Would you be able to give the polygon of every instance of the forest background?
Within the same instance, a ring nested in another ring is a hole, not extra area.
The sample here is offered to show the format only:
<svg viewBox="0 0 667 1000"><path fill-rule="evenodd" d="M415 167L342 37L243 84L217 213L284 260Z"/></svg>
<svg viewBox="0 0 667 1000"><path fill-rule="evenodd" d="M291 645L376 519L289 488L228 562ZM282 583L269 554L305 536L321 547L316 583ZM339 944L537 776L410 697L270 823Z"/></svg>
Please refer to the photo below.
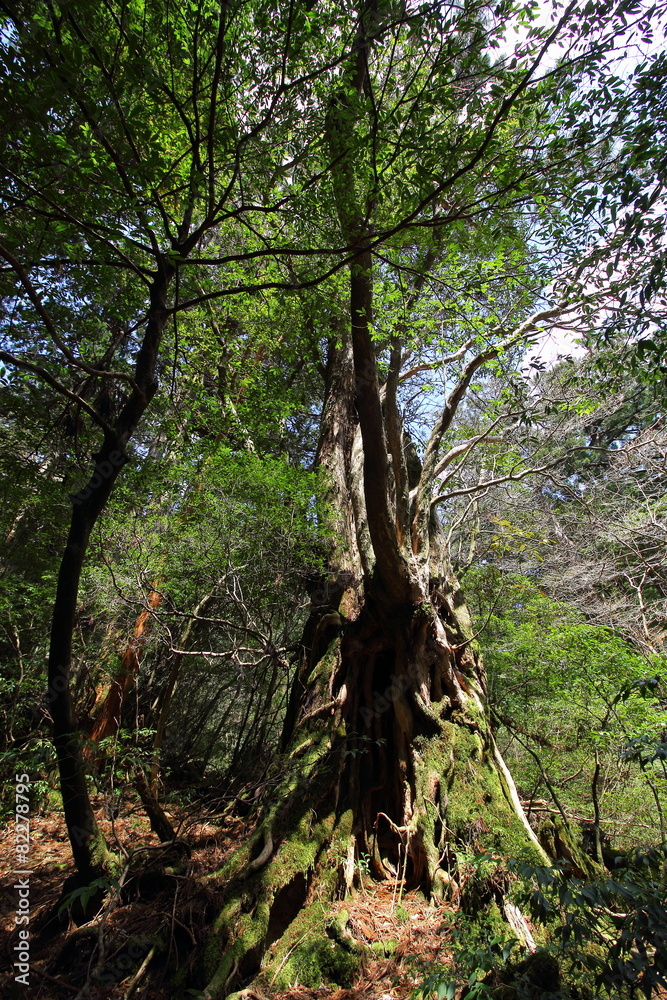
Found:
<svg viewBox="0 0 667 1000"><path fill-rule="evenodd" d="M297 871L310 893L326 844L358 868L344 877L351 893L365 865L376 880L398 877L442 901L475 855L540 863L519 805L557 861L567 834L587 845L596 869L570 859L580 876L599 877L633 852L666 842L667 714L665 688L665 392L664 201L666 119L664 7L633 2L558 5L465 3L114 3L1 4L3 188L0 230L0 397L2 522L0 608L3 810L14 811L14 774L29 774L33 810L63 809L78 874L62 897L87 899L86 886L108 892L123 866L100 829L95 794L113 816L141 799L158 837L163 808L216 802L221 813L257 795L257 829L226 875L230 893L215 931L220 964L208 963L209 995L225 995L256 974L273 934L270 913L297 876L276 873L301 819L278 807L297 792L333 818ZM253 891L262 932L247 930L231 904L236 880L272 871ZM641 960L641 933L625 941L643 987L661 981L660 944ZM444 787L466 789L466 807L450 805ZM273 966L292 970L290 938ZM619 955L614 975L633 979Z"/></svg>

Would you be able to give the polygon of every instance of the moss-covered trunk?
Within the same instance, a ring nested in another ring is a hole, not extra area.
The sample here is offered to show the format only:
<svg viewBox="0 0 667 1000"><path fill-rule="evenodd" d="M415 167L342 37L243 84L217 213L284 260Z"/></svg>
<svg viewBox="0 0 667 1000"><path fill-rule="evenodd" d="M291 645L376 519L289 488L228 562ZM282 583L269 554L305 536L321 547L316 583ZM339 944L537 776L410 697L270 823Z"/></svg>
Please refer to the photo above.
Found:
<svg viewBox="0 0 667 1000"><path fill-rule="evenodd" d="M311 582L311 613L303 635L301 660L286 716L281 755L275 764L271 794L254 835L219 874L226 882L226 901L212 933L197 986L206 986L208 997L222 998L260 974L266 990L292 984L349 983L360 955L337 927L327 925L328 902L353 888L356 865L362 860L376 879L399 878L438 899L454 889L457 850L491 850L541 861L546 860L524 817L512 780L496 749L486 717L484 679L463 597L449 569L447 547L423 477L433 477L438 445L432 445L430 466L404 460L400 424L387 433L384 414L398 411L386 385L380 388L370 329L371 272L367 259L351 269L351 328L333 348L319 454L330 477L337 529L329 560L330 578ZM439 423L439 441L451 420L454 404Z"/></svg>
<svg viewBox="0 0 667 1000"><path fill-rule="evenodd" d="M438 899L453 885L457 848L498 850L509 855L545 858L523 815L513 783L495 747L486 717L484 681L463 599L450 571L446 543L431 501L446 433L476 369L490 354L470 363L447 400L421 461L404 437L398 395L402 354L399 334L393 340L388 376L379 374L373 325L373 213L376 202L363 169L363 121L372 112L367 88L368 58L382 4L363 7L349 58L345 86L332 94L325 121L334 198L344 244L356 248L349 265L349 312L329 340L318 462L328 476L336 542L329 552L330 579L313 584L300 668L287 711L281 757L276 762L271 794L254 835L219 874L226 880L226 901L209 941L199 983L211 998L223 998L259 974L265 992L290 985L349 984L360 955L338 926L327 924L328 904L353 888L357 863L362 860L375 878L403 879Z"/></svg>
<svg viewBox="0 0 667 1000"><path fill-rule="evenodd" d="M224 997L259 975L265 988L284 988L291 984L350 983L359 955L351 942L341 942L334 926L328 926L328 903L352 889L361 858L375 878L405 879L406 886L418 886L436 900L453 889L457 849L489 849L542 861L543 855L521 812L512 781L501 762L486 721L481 666L470 642L470 626L452 581L437 580L428 601L389 608L369 595L362 604L354 588L329 584L330 602L315 604L306 630L301 668L294 689L299 708L282 756L275 764L276 781L255 834L219 873L227 882L227 900L208 943L204 971L208 997Z"/></svg>

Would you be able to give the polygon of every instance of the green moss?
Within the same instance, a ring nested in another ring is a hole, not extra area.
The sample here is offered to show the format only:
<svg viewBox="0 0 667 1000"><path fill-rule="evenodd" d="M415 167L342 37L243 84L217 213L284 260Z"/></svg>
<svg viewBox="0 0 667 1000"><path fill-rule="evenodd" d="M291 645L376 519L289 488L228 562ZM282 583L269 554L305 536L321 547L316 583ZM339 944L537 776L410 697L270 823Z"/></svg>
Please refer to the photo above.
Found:
<svg viewBox="0 0 667 1000"><path fill-rule="evenodd" d="M546 820L541 826L539 832L540 842L553 861L566 861L570 866L572 871L577 877L586 878L596 878L605 877L606 871L584 852L576 832L559 817L554 820Z"/></svg>
<svg viewBox="0 0 667 1000"><path fill-rule="evenodd" d="M360 961L359 956L345 950L337 943L326 938L308 939L297 948L277 977L276 984L278 989L291 987L297 985L314 988L326 985L333 985L345 988L351 987L359 969Z"/></svg>
<svg viewBox="0 0 667 1000"><path fill-rule="evenodd" d="M382 941L376 941L371 944L371 951L376 958L390 958L395 954L398 943L396 939L389 939Z"/></svg>
<svg viewBox="0 0 667 1000"><path fill-rule="evenodd" d="M315 901L301 910L280 940L271 948L261 978L267 985L276 990L289 989L297 985L314 988L324 985L330 985L350 988L358 972L362 961L362 951L351 939L347 942L343 935L331 936L325 932L329 918L327 906L319 901Z"/></svg>
<svg viewBox="0 0 667 1000"><path fill-rule="evenodd" d="M331 835L326 853L322 858L318 866L317 877L321 893L325 898L333 900L341 887L342 873L342 868L346 860L348 847L352 834L354 819L352 810L348 810L339 818Z"/></svg>
<svg viewBox="0 0 667 1000"><path fill-rule="evenodd" d="M340 661L340 635L335 635L316 664L309 668L307 685L313 688L321 702L327 702L330 697L330 678L337 668Z"/></svg>
<svg viewBox="0 0 667 1000"><path fill-rule="evenodd" d="M290 836L280 847L272 862L268 864L261 878L267 889L275 891L290 883L297 874L306 874L313 869L319 852L323 844L330 840L333 830L333 817L328 816L316 824L312 824L312 815L309 811L303 816Z"/></svg>
<svg viewBox="0 0 667 1000"><path fill-rule="evenodd" d="M312 811L306 811L266 867L239 885L216 923L219 935L209 943L209 958L217 955L216 969L207 987L212 996L222 995L227 981L250 952L260 956L267 933L272 904L276 894L299 875L308 876L317 867L318 886L332 899L339 879L339 863L346 853L353 822L352 811L347 811L336 824L334 815L327 815L314 824ZM297 981L303 985L326 983L345 985L352 982L362 956L345 942L341 933L336 941L327 932L328 907L320 899L302 908L265 957L261 979L277 986ZM325 844L330 844L327 855L320 860L320 854ZM221 944L226 938L229 942L220 961Z"/></svg>
<svg viewBox="0 0 667 1000"><path fill-rule="evenodd" d="M111 877L115 878L119 877L124 867L124 863L119 855L113 853L109 848L102 832L97 830L94 837L90 842L90 850L93 863L93 866L104 872Z"/></svg>
<svg viewBox="0 0 667 1000"><path fill-rule="evenodd" d="M474 915L476 923L487 940L502 939L508 938L511 934L509 926L504 918L496 901L494 899L490 904L486 905L483 909L479 909Z"/></svg>
<svg viewBox="0 0 667 1000"><path fill-rule="evenodd" d="M252 856L253 849L259 838L259 832L251 837L225 862L221 868L215 871L208 876L209 879L221 880L226 882L230 880L246 867Z"/></svg>
<svg viewBox="0 0 667 1000"><path fill-rule="evenodd" d="M509 798L495 760L483 740L484 724L480 719L480 727L473 727L467 716L456 721L443 722L441 735L432 738L421 750L417 758L416 800L422 808L418 825L429 857L435 828L440 812L455 840L474 850L492 850L503 855L542 864L544 858L529 837ZM441 783L441 803L437 808L430 803L430 789L437 778Z"/></svg>
<svg viewBox="0 0 667 1000"><path fill-rule="evenodd" d="M324 820L312 828L310 824L310 813L301 818L292 834L279 848L273 859L262 869L246 879L242 868L230 890L230 899L217 918L214 928L216 934L226 936L233 934L236 939L233 946L226 951L221 968L229 966L228 974L233 969L234 961L247 947L252 948L258 943L253 939L257 934L262 940L267 928L271 904L276 892L291 882L298 873L306 876L313 867L320 847L327 836L327 827L332 825L332 820ZM252 837L252 842L263 841L263 836ZM251 910L251 916L245 914L244 910ZM238 871L238 861L233 867ZM222 873L229 867L224 866Z"/></svg>
<svg viewBox="0 0 667 1000"><path fill-rule="evenodd" d="M434 607L430 601L423 601L414 605L412 609L412 620L418 622L418 621L429 622L434 619Z"/></svg>
<svg viewBox="0 0 667 1000"><path fill-rule="evenodd" d="M332 849L334 849L335 845L346 846L352 833L354 821L354 816L351 808L341 815L336 825L335 835L332 839Z"/></svg>
<svg viewBox="0 0 667 1000"><path fill-rule="evenodd" d="M237 972L251 974L262 958L274 900L277 894L301 875L307 880L316 869L319 889L333 898L339 879L339 861L345 856L353 821L352 811L345 813L337 823L331 813L314 822L314 812L301 804L301 815L293 820L293 827L265 867L246 877L245 872L250 850L244 848L245 864L234 863L234 874L228 887L228 900L217 920L205 952L204 971L211 997L224 996ZM350 969L358 965L359 955L353 959L337 956L325 929L327 911L323 903L317 902L302 909L266 956L265 973L269 980L280 973L281 981L300 970L299 961L303 964L302 973L310 980L322 976L322 981L339 983L350 978ZM255 855L264 841L264 834L260 832L253 839ZM309 943L319 936L327 945L309 948ZM325 856L323 849L327 844L331 846Z"/></svg>
<svg viewBox="0 0 667 1000"><path fill-rule="evenodd" d="M246 957L254 952L259 959L268 926L270 909L267 901L260 901L252 913L242 914L235 927L235 939L224 952L221 959L217 951L217 967L207 987L208 992L214 997L224 995L229 980L237 971ZM213 957L209 951L215 942L211 941L207 950L207 961Z"/></svg>
<svg viewBox="0 0 667 1000"><path fill-rule="evenodd" d="M44 799L39 809L40 814L47 815L57 811L60 812L64 811L62 799L62 795L59 789L48 788Z"/></svg>

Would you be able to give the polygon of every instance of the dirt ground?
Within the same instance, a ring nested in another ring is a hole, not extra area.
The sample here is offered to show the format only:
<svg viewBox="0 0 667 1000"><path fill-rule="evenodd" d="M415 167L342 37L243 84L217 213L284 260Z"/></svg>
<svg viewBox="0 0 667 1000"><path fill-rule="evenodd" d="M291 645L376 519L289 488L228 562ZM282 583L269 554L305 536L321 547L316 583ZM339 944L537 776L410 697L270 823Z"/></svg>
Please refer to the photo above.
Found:
<svg viewBox="0 0 667 1000"><path fill-rule="evenodd" d="M28 858L30 903L30 985L16 984L12 968L18 936L14 919L17 903L13 822L0 831L0 894L2 901L0 948L3 970L0 988L2 1000L122 1000L171 1000L165 968L191 964L220 905L221 887L211 876L249 833L251 825L239 819L221 819L213 807L205 817L199 804L190 814L182 809L165 810L176 830L191 848L191 857L165 859L141 806L128 799L112 820L102 798L94 800L98 822L112 848L124 855L145 850L149 865L140 877L124 881L121 905L108 907L101 918L79 927L63 913L64 928L55 931L53 920L64 880L75 872L62 811L55 809L30 817L30 853ZM382 1000L407 1000L428 973L448 962L448 929L451 916L445 909L431 907L419 892L398 893L392 884L368 884L352 898L331 908L346 908L354 937L379 951L378 956L366 961L352 990L294 988L288 991L247 991L248 1000ZM167 950L152 955L150 943L158 937Z"/></svg>

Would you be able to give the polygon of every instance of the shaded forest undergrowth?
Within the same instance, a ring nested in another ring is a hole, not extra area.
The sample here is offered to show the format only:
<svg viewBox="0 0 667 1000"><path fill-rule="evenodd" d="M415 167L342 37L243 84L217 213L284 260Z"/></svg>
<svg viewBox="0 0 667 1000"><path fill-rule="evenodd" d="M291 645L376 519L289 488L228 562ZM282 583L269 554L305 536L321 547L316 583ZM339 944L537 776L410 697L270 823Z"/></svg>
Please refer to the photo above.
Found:
<svg viewBox="0 0 667 1000"><path fill-rule="evenodd" d="M55 803L31 817L30 896L30 986L11 984L5 996L33 1000L73 997L83 1000L171 1000L175 997L202 998L207 994L195 988L204 949L225 896L220 873L227 860L244 845L257 820L256 807L249 810L247 800L230 798L167 806L164 813L178 839L160 844L141 805L129 792L117 798L112 811L104 795L93 798L96 818L109 844L125 858L122 872L98 907L94 899L83 918L81 890L71 891L62 903L62 885L75 875L62 809ZM235 996L250 1000L317 1000L412 1000L492 997L504 1000L510 995L550 998L639 995L667 998L661 982L667 927L658 930L665 912L651 914L651 901L637 902L638 926L643 912L652 931L646 934L653 983L637 968L636 993L626 985L633 975L626 965L625 987L596 988L589 976L574 986L552 949L542 950L540 925L529 919L525 927L538 940L538 952L531 941L522 961L507 924L501 931L500 909L510 897L513 877L488 854L466 860L464 851L458 859L459 883L444 903L431 904L422 892L399 879L373 882L363 856L356 862L355 889L343 900L321 899L326 916L321 931L332 940L331 977L326 976L326 955L316 955L321 985L308 984L308 970L287 989L272 985L277 974L246 983ZM599 887L625 885L619 871L596 883L594 864L579 853L566 864L567 876L582 876L567 883L568 897L561 892L563 926L569 923L568 910L580 911L583 900L605 901ZM17 936L12 914L16 873L5 862L0 870L0 890L6 916L0 929L0 949L10 965ZM531 869L535 900L554 869ZM12 825L0 832L0 855L11 858ZM630 873L625 888L628 912L633 885ZM664 886L664 859L655 875ZM523 904L524 911L535 916L535 907ZM582 862L592 883L576 867ZM573 939L577 934L576 920L571 925ZM496 924L488 915L496 909ZM349 952L349 965L340 961Z"/></svg>
<svg viewBox="0 0 667 1000"><path fill-rule="evenodd" d="M188 970L219 911L222 895L220 882L213 876L230 856L244 844L253 826L253 817L220 816L220 809L167 807L166 814L189 852L158 842L140 805L126 797L113 819L102 795L92 800L99 826L114 849L121 845L130 856L125 862L129 870L119 892L110 894L99 916L78 926L69 911L60 913L64 928L48 922L57 914L64 879L75 874L63 813L57 808L31 817L31 968L30 987L15 987L24 1000L81 996L93 1000L112 1000L132 996L153 1000L167 1000L173 996L172 978L176 970ZM271 990L269 996L282 1000L328 996L338 1000L368 1000L383 997L407 1000L434 967L442 968L451 962L449 931L454 911L442 906L432 907L419 891L403 891L389 882L376 884L366 877L363 888L347 900L330 903L331 922L343 920L356 941L368 946L368 956L346 989L328 985L313 989L297 985L289 991ZM9 960L16 935L13 914L15 872L5 861L0 869L0 890L7 916L0 929L2 954ZM12 825L0 832L0 855L11 857ZM262 997L261 987L248 990L248 997Z"/></svg>

